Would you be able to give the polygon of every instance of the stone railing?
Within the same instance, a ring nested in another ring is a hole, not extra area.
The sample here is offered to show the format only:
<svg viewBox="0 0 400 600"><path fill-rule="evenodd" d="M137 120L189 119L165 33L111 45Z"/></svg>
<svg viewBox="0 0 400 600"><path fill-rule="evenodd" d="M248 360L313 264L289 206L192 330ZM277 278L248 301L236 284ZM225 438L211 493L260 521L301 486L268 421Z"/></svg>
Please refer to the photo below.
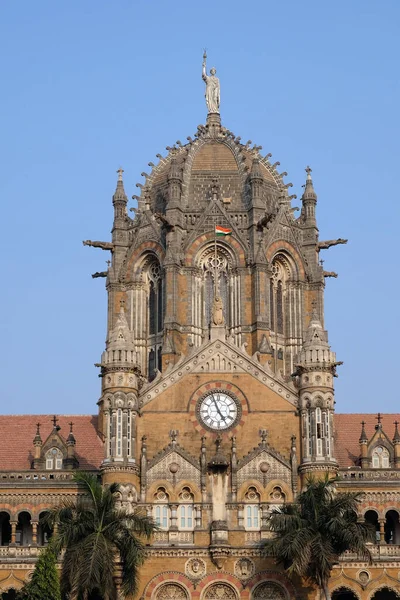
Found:
<svg viewBox="0 0 400 600"><path fill-rule="evenodd" d="M357 469L349 469L346 471L342 471L339 473L341 481L338 482L340 487L340 482L349 482L351 483L359 481L381 481L400 480L400 470L386 469L388 470L370 469L363 469L359 468Z"/></svg>
<svg viewBox="0 0 400 600"><path fill-rule="evenodd" d="M166 545L170 544L179 545L194 544L194 535L192 531L158 531L154 533L153 540L154 545Z"/></svg>
<svg viewBox="0 0 400 600"><path fill-rule="evenodd" d="M45 546L0 546L0 558L34 558L38 557L43 550L44 550Z"/></svg>
<svg viewBox="0 0 400 600"><path fill-rule="evenodd" d="M75 474L71 471L33 471L18 472L0 472L0 484L12 482L13 484L18 483L22 484L26 482L30 484L37 482L52 480L60 481L73 480Z"/></svg>
<svg viewBox="0 0 400 600"><path fill-rule="evenodd" d="M368 547L371 553L373 561L383 561L396 559L400 560L400 545L384 544L380 545L376 544L368 544ZM355 561L359 562L360 560L359 556L355 553L347 552L341 556L340 560L343 562L351 561Z"/></svg>

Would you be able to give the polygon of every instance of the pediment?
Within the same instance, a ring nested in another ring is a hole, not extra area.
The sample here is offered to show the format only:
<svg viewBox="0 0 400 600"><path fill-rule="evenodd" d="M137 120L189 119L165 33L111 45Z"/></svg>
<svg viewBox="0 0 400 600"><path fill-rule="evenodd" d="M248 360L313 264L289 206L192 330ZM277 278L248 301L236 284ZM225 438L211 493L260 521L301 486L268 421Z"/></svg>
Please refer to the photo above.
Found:
<svg viewBox="0 0 400 600"><path fill-rule="evenodd" d="M146 480L148 485L159 480L169 481L174 486L178 480L189 480L194 482L200 487L200 465L198 461L186 453L182 448L178 447L173 448L169 446L158 454L150 461L147 469ZM171 465L175 466L171 470Z"/></svg>
<svg viewBox="0 0 400 600"><path fill-rule="evenodd" d="M220 225L231 229L237 240L241 241L242 237L241 233L233 222L224 208L219 201L213 199L205 208L194 229L185 241L184 250L190 247L196 238L201 234L207 231L213 230L216 223Z"/></svg>
<svg viewBox="0 0 400 600"><path fill-rule="evenodd" d="M268 364L263 365L259 363L257 359L248 355L246 351L225 340L219 339L213 341L209 341L199 348L195 348L189 355L181 357L179 361L164 373L159 374L155 380L141 389L141 403L143 407L165 390L179 382L187 374L206 373L223 375L223 374L246 373L253 377L287 401L296 406L298 402L298 395L292 384L285 382L278 374L274 374Z"/></svg>
<svg viewBox="0 0 400 600"><path fill-rule="evenodd" d="M289 463L275 451L267 446L259 446L238 462L237 479L239 488L246 480L255 479L263 483L273 480L279 480L291 486L291 468Z"/></svg>

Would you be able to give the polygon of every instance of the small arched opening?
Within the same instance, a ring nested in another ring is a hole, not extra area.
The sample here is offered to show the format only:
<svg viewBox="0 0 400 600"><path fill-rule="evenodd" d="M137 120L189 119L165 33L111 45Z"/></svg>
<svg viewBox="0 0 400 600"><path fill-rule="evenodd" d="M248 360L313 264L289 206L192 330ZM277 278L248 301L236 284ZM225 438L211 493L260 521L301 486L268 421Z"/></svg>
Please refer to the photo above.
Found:
<svg viewBox="0 0 400 600"><path fill-rule="evenodd" d="M400 596L392 589L388 587L383 587L375 592L375 593L371 598L371 600L399 600Z"/></svg>
<svg viewBox="0 0 400 600"><path fill-rule="evenodd" d="M40 513L39 518L38 530L37 537L37 542L39 546L45 546L48 542L52 535L52 530L46 522L45 518L48 513L45 511Z"/></svg>
<svg viewBox="0 0 400 600"><path fill-rule="evenodd" d="M374 510L369 510L365 513L364 517L366 522L371 524L371 526L375 528L375 533L376 543L380 543L380 528L379 524L378 515L376 511Z"/></svg>
<svg viewBox="0 0 400 600"><path fill-rule="evenodd" d="M32 534L31 515L26 511L22 511L18 516L18 520L16 530L16 545L27 546L32 544Z"/></svg>
<svg viewBox="0 0 400 600"><path fill-rule="evenodd" d="M400 528L399 513L395 510L390 510L386 513L385 532L385 542L388 544L400 544Z"/></svg>
<svg viewBox="0 0 400 600"><path fill-rule="evenodd" d="M1 598L1 600L16 600L17 596L17 591L14 589L12 588L7 591L2 593Z"/></svg>
<svg viewBox="0 0 400 600"><path fill-rule="evenodd" d="M3 511L0 514L0 546L8 546L11 541L11 532L10 515Z"/></svg>
<svg viewBox="0 0 400 600"><path fill-rule="evenodd" d="M350 588L344 587L343 587L336 589L332 594L332 600L358 600L358 598L354 591L353 592Z"/></svg>

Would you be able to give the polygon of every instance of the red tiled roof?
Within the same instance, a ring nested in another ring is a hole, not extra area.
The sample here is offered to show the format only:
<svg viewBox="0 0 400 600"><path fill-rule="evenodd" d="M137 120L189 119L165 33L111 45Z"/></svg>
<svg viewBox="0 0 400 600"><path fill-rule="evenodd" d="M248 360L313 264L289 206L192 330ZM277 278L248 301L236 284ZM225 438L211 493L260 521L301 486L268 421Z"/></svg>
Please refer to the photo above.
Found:
<svg viewBox="0 0 400 600"><path fill-rule="evenodd" d="M359 440L361 432L361 422L364 421L366 434L369 440L370 440L375 432L375 426L377 423L376 414L335 414L334 418L335 426L335 455L339 463L340 468L346 468L359 464L360 450ZM394 421L400 421L400 414L382 414L382 428L391 441L394 434Z"/></svg>
<svg viewBox="0 0 400 600"><path fill-rule="evenodd" d="M34 455L33 439L36 432L36 424L41 423L40 432L43 444L53 429L52 415L0 415L0 471L21 470L31 469L31 465ZM83 469L98 469L104 457L104 447L98 429L98 415L63 415L57 416L60 429L59 433L65 440L70 432L69 423L73 421L73 433L76 440L76 455L79 461L79 467Z"/></svg>

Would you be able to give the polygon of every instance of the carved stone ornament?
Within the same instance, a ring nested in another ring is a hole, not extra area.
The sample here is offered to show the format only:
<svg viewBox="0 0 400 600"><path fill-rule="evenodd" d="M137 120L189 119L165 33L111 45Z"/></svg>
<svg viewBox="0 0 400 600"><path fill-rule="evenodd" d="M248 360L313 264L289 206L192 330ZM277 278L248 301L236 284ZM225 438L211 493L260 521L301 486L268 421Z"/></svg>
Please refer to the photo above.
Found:
<svg viewBox="0 0 400 600"><path fill-rule="evenodd" d="M188 595L185 589L179 585L174 583L166 583L161 586L157 591L155 598L157 600L188 600Z"/></svg>
<svg viewBox="0 0 400 600"><path fill-rule="evenodd" d="M255 600L286 600L287 596L281 586L273 582L264 582L257 586L253 593L252 598Z"/></svg>
<svg viewBox="0 0 400 600"><path fill-rule="evenodd" d="M206 575L206 565L204 561L200 558L190 558L186 563L185 568L185 572L188 577L196 579L200 579Z"/></svg>
<svg viewBox="0 0 400 600"><path fill-rule="evenodd" d="M358 573L358 578L360 582L362 585L366 585L369 581L370 579L370 575L367 571L363 570Z"/></svg>
<svg viewBox="0 0 400 600"><path fill-rule="evenodd" d="M242 580L246 580L254 574L255 570L255 566L253 561L248 558L241 558L240 560L236 561L234 569L235 574L238 578Z"/></svg>
<svg viewBox="0 0 400 600"><path fill-rule="evenodd" d="M227 584L221 583L215 583L210 586L206 591L204 595L204 600L237 600L237 595L233 588Z"/></svg>

